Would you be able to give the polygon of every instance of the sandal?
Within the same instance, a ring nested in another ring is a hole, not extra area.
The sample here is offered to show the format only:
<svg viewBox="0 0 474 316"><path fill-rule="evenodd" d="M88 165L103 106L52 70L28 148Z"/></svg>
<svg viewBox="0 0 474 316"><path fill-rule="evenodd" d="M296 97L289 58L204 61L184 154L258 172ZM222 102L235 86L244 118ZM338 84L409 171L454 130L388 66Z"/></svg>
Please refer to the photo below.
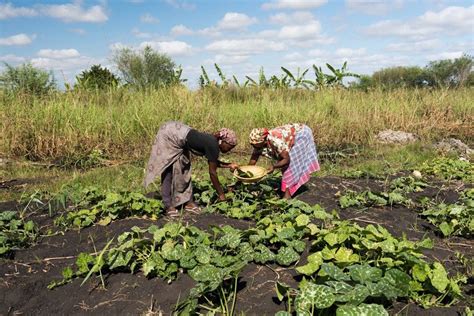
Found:
<svg viewBox="0 0 474 316"><path fill-rule="evenodd" d="M185 206L184 209L188 212L198 215L201 214L202 211L200 207L196 205L194 206Z"/></svg>
<svg viewBox="0 0 474 316"><path fill-rule="evenodd" d="M178 210L176 209L172 209L174 210L167 210L165 214L165 216L172 218L175 218L180 217L180 214Z"/></svg>

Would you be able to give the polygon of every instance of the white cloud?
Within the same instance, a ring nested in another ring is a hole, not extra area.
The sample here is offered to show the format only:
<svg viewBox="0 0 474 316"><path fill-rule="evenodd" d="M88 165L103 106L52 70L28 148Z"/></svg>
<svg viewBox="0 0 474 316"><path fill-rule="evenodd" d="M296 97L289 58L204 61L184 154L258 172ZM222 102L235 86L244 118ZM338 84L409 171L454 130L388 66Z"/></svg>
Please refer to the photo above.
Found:
<svg viewBox="0 0 474 316"><path fill-rule="evenodd" d="M67 58L47 58L43 57L35 58L31 59L31 62L35 67L57 71L70 70L78 71L79 70L88 68L95 64L100 64L102 60L100 60L85 56L77 56L79 57Z"/></svg>
<svg viewBox="0 0 474 316"><path fill-rule="evenodd" d="M22 33L8 37L2 38L0 38L0 45L8 46L12 46L16 45L20 46L21 45L27 45L31 43L36 36L37 35L32 35L31 37L26 34Z"/></svg>
<svg viewBox="0 0 474 316"><path fill-rule="evenodd" d="M229 64L239 64L247 61L251 57L248 55L233 55L217 54L214 58L213 62L224 65Z"/></svg>
<svg viewBox="0 0 474 316"><path fill-rule="evenodd" d="M189 28L181 24L174 26L169 33L173 36L192 35L198 35L208 37L216 37L221 35L222 31L242 30L258 21L256 18L250 17L245 14L238 13L232 12L227 12L221 20L218 21L217 25L201 29L195 30Z"/></svg>
<svg viewBox="0 0 474 316"><path fill-rule="evenodd" d="M0 56L0 60L1 62L18 64L19 63L23 63L27 60L24 57L18 56L12 54L8 54L6 55Z"/></svg>
<svg viewBox="0 0 474 316"><path fill-rule="evenodd" d="M75 49L63 49L59 50L47 49L40 49L42 50L38 51L37 56L46 58L57 59L61 59L78 57L80 56L79 52Z"/></svg>
<svg viewBox="0 0 474 316"><path fill-rule="evenodd" d="M143 15L140 18L140 20L142 23L155 24L159 23L159 19L156 18L151 15L151 14L148 13Z"/></svg>
<svg viewBox="0 0 474 316"><path fill-rule="evenodd" d="M75 33L79 35L85 35L86 33L87 32L83 29L79 28L75 28L73 29L69 29L69 31Z"/></svg>
<svg viewBox="0 0 474 316"><path fill-rule="evenodd" d="M98 5L90 7L89 9L82 8L80 2L76 2L71 4L51 5L44 5L40 6L40 10L42 14L55 18L59 19L65 22L88 22L93 23L104 22L108 20L108 16L107 16L103 7Z"/></svg>
<svg viewBox="0 0 474 316"><path fill-rule="evenodd" d="M270 23L287 25L288 24L304 24L315 19L312 13L307 11L298 11L291 14L281 13L280 13L270 16L269 21Z"/></svg>
<svg viewBox="0 0 474 316"><path fill-rule="evenodd" d="M297 10L306 9L312 9L317 8L327 3L329 1L325 0L276 0L274 1L265 3L262 5L262 9L268 10L269 9L299 9Z"/></svg>
<svg viewBox="0 0 474 316"><path fill-rule="evenodd" d="M210 37L216 37L221 35L221 32L215 27L209 27L203 29L197 30L196 34L203 36Z"/></svg>
<svg viewBox="0 0 474 316"><path fill-rule="evenodd" d="M134 36L138 38L151 38L152 36L152 34L144 32L142 32L137 28L133 28L132 31L131 31Z"/></svg>
<svg viewBox="0 0 474 316"><path fill-rule="evenodd" d="M438 12L429 11L424 14L419 18L419 22L424 25L425 24L430 25L434 27L440 28L444 28L448 27L457 28L468 31L472 32L474 27L474 4L470 7L448 7Z"/></svg>
<svg viewBox="0 0 474 316"><path fill-rule="evenodd" d="M347 48L340 48L335 51L335 56L348 59L356 57L360 57L366 55L366 49L364 48L355 49Z"/></svg>
<svg viewBox="0 0 474 316"><path fill-rule="evenodd" d="M165 0L166 3L177 9L194 10L196 7L196 5L185 1L177 0Z"/></svg>
<svg viewBox="0 0 474 316"><path fill-rule="evenodd" d="M327 52L324 51L319 49L313 49L308 52L308 56L313 57L322 57L327 55Z"/></svg>
<svg viewBox="0 0 474 316"><path fill-rule="evenodd" d="M410 21L390 20L386 20L378 22L368 27L365 31L367 35L384 36L393 36L410 37L414 39L421 39L431 35L435 36L441 33L450 34L471 33L474 28L474 5L466 8L462 7L448 7L438 12L429 11L422 15Z"/></svg>
<svg viewBox="0 0 474 316"><path fill-rule="evenodd" d="M427 59L431 61L435 60L446 59L454 59L462 57L463 53L462 51L446 51L448 52L443 52L429 55L428 54Z"/></svg>
<svg viewBox="0 0 474 316"><path fill-rule="evenodd" d="M35 9L23 7L15 7L10 3L2 3L4 4L0 4L0 20L18 17L29 17L38 15L38 13Z"/></svg>
<svg viewBox="0 0 474 316"><path fill-rule="evenodd" d="M303 55L301 53L297 52L293 52L293 53L286 54L283 58L286 60L299 60L303 58Z"/></svg>
<svg viewBox="0 0 474 316"><path fill-rule="evenodd" d="M175 56L190 55L193 53L193 49L191 45L181 41L148 41L142 42L139 46L140 50L147 46L149 46L155 50L159 51L159 52L167 54L171 56Z"/></svg>
<svg viewBox="0 0 474 316"><path fill-rule="evenodd" d="M227 12L222 19L218 22L217 27L222 30L243 29L250 25L257 23L257 19L253 17L250 17L245 14L233 12Z"/></svg>
<svg viewBox="0 0 474 316"><path fill-rule="evenodd" d="M390 10L398 9L403 8L404 0L388 0L390 1L384 0L346 0L345 2L349 10L358 12L370 15L381 15L390 12Z"/></svg>
<svg viewBox="0 0 474 316"><path fill-rule="evenodd" d="M206 50L218 52L222 54L245 55L252 55L262 53L266 51L280 51L286 48L283 43L274 41L256 38L249 39L243 39L221 40L215 41L206 46Z"/></svg>
<svg viewBox="0 0 474 316"><path fill-rule="evenodd" d="M180 25L176 25L171 29L170 33L174 36L193 35L195 32L187 27L181 24Z"/></svg>
<svg viewBox="0 0 474 316"><path fill-rule="evenodd" d="M412 42L402 42L389 44L386 49L389 51L404 52L413 52L428 51L437 49L440 45L441 44L439 40L435 39L427 39L429 40L424 40Z"/></svg>
<svg viewBox="0 0 474 316"><path fill-rule="evenodd" d="M284 39L306 39L311 38L316 36L320 33L321 29L321 24L317 21L313 21L304 25L293 25L283 26L278 33L278 37Z"/></svg>

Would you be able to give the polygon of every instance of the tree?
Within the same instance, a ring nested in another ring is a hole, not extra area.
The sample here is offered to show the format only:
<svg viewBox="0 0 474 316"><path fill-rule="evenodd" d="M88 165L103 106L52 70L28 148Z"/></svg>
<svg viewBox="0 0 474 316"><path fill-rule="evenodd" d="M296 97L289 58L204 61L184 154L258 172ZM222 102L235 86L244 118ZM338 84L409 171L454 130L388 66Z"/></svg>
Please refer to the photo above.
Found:
<svg viewBox="0 0 474 316"><path fill-rule="evenodd" d="M79 75L76 78L77 83L76 86L80 88L91 89L104 89L117 86L120 80L111 72L106 68L102 68L101 65L93 65L89 70L85 70Z"/></svg>
<svg viewBox="0 0 474 316"><path fill-rule="evenodd" d="M35 67L31 63L26 63L16 67L10 65L4 62L6 69L0 76L0 86L7 91L13 93L25 93L37 95L45 94L56 89L56 82L52 73Z"/></svg>
<svg viewBox="0 0 474 316"><path fill-rule="evenodd" d="M141 88L150 87L148 86L159 87L166 86L172 84L176 81L175 70L175 63L167 55L156 52L149 46L147 46L141 51L136 52L129 48L124 48L119 50L114 54L113 59L117 68L120 72L125 83Z"/></svg>
<svg viewBox="0 0 474 316"><path fill-rule="evenodd" d="M360 75L360 77L355 81L353 81L349 83L349 87L355 89L362 90L367 92L374 85L373 81L372 76L368 75Z"/></svg>
<svg viewBox="0 0 474 316"><path fill-rule="evenodd" d="M390 89L395 88L409 88L420 87L428 85L431 81L431 77L425 70L421 68L416 66L410 67L404 67L400 66L398 67L393 67L379 70L373 73L372 77L374 85L379 86Z"/></svg>
<svg viewBox="0 0 474 316"><path fill-rule="evenodd" d="M431 61L426 67L426 70L432 75L433 79L433 85L436 86L453 87L457 87L465 85L471 81L470 76L472 77L473 57L465 54L461 57L457 58L453 60L447 59L435 61Z"/></svg>

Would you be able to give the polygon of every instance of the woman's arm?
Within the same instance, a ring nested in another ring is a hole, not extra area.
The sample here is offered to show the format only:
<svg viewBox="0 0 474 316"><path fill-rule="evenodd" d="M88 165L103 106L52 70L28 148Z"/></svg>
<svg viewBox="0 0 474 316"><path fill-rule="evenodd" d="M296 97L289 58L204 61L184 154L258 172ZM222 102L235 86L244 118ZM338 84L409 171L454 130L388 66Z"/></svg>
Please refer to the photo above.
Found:
<svg viewBox="0 0 474 316"><path fill-rule="evenodd" d="M280 160L275 164L268 169L267 171L268 173L272 173L274 170L275 169L280 169L284 168L288 166L290 162L290 157L288 152L286 151L282 151L279 156L280 156Z"/></svg>
<svg viewBox="0 0 474 316"><path fill-rule="evenodd" d="M218 178L217 171L218 163L214 162L209 162L209 175L212 183L218 195L218 199L221 201L225 201L225 195L221 185Z"/></svg>
<svg viewBox="0 0 474 316"><path fill-rule="evenodd" d="M251 156L249 163L249 165L255 165L257 162L262 152L261 150L254 148L254 149Z"/></svg>
<svg viewBox="0 0 474 316"><path fill-rule="evenodd" d="M232 170L230 171L232 171L238 168L238 164L234 163L230 163L219 161L218 162L218 167L221 168L227 168Z"/></svg>

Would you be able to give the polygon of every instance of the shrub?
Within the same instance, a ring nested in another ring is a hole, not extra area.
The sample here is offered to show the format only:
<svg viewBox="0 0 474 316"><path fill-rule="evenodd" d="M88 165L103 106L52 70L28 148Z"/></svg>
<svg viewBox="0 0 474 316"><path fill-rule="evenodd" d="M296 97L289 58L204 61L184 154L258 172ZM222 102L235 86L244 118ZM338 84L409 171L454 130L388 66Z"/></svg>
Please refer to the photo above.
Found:
<svg viewBox="0 0 474 316"><path fill-rule="evenodd" d="M103 68L99 65L94 65L88 70L86 70L76 77L77 82L76 87L87 89L104 89L117 86L120 80L111 72L107 68Z"/></svg>
<svg viewBox="0 0 474 316"><path fill-rule="evenodd" d="M123 48L115 52L113 59L126 84L138 87L138 88L167 86L175 83L175 64L169 56L159 53L153 50L150 46L146 46L142 51L136 52L129 48Z"/></svg>
<svg viewBox="0 0 474 316"><path fill-rule="evenodd" d="M40 95L45 94L56 89L56 83L52 73L35 67L29 63L23 64L19 66L15 67L4 62L6 69L0 76L0 86L8 92L16 94L21 93Z"/></svg>

